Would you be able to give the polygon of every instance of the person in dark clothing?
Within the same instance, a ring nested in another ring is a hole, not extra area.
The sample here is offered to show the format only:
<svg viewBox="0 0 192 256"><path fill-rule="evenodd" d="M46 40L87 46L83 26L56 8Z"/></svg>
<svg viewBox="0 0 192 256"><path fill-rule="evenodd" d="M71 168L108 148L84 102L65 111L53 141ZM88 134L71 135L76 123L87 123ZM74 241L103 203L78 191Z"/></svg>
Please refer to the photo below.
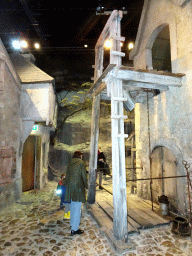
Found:
<svg viewBox="0 0 192 256"><path fill-rule="evenodd" d="M106 176L106 174L110 174L110 170L108 164L106 162L106 158L103 152L100 152L98 149L98 157L97 166L99 173L99 189L102 189L101 183L102 185L102 179L103 175Z"/></svg>
<svg viewBox="0 0 192 256"><path fill-rule="evenodd" d="M86 202L86 193L85 189L88 189L87 175L86 170L85 162L82 160L83 156L82 152L78 151L76 151L73 155L72 159L69 163L67 167L66 174L66 191L65 200L70 201L71 201L71 218L70 222L71 230L71 234L72 236L77 234L79 235L83 233L84 231L80 229L79 228L81 216L81 205Z"/></svg>

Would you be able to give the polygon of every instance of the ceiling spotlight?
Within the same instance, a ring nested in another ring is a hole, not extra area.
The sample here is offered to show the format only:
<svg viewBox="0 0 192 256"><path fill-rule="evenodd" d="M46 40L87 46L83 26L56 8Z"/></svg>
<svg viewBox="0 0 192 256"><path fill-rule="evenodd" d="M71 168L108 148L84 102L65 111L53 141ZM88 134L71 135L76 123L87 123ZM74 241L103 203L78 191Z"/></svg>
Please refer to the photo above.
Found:
<svg viewBox="0 0 192 256"><path fill-rule="evenodd" d="M104 46L106 49L110 49L112 45L111 39L110 41L109 39L105 41Z"/></svg>
<svg viewBox="0 0 192 256"><path fill-rule="evenodd" d="M96 9L96 13L97 15L102 14L104 13L105 9L105 7L101 5L99 5Z"/></svg>
<svg viewBox="0 0 192 256"><path fill-rule="evenodd" d="M134 43L132 42L131 41L128 45L128 49L130 50L134 48Z"/></svg>
<svg viewBox="0 0 192 256"><path fill-rule="evenodd" d="M13 48L17 50L21 49L21 46L20 41L16 40L15 39L12 43L12 46L15 47Z"/></svg>
<svg viewBox="0 0 192 256"><path fill-rule="evenodd" d="M20 42L21 47L23 48L27 48L28 46L27 42L23 40Z"/></svg>
<svg viewBox="0 0 192 256"><path fill-rule="evenodd" d="M38 49L40 48L40 44L39 43L35 43L34 46L37 50Z"/></svg>

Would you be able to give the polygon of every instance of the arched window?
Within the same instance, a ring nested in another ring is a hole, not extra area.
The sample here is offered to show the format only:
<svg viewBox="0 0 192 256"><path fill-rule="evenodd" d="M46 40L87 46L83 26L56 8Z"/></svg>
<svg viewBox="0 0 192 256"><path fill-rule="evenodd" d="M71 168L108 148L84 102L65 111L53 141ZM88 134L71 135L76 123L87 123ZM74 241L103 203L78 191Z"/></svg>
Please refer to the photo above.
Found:
<svg viewBox="0 0 192 256"><path fill-rule="evenodd" d="M171 72L171 61L170 42L170 38L169 27L167 24L167 26L163 28L156 38L153 44L152 49L152 63L153 69L167 71Z"/></svg>

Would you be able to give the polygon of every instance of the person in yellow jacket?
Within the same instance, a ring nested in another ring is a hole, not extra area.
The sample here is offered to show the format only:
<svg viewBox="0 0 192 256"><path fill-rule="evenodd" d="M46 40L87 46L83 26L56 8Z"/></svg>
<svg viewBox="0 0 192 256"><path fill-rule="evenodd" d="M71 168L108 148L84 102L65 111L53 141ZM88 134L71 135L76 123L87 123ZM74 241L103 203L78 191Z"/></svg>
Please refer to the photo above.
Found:
<svg viewBox="0 0 192 256"><path fill-rule="evenodd" d="M67 167L66 174L66 178L65 183L66 187L65 200L71 202L71 215L70 217L71 235L82 234L84 231L80 229L79 228L81 216L81 205L86 202L86 189L88 189L87 175L86 170L85 162L83 160L83 153L80 151L75 151L72 159L69 163Z"/></svg>

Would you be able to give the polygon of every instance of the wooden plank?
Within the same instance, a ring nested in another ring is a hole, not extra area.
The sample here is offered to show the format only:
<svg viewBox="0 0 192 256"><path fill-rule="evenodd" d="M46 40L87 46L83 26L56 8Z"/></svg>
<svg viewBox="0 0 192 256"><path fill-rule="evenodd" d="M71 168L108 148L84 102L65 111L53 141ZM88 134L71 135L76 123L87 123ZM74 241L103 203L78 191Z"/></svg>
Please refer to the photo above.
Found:
<svg viewBox="0 0 192 256"><path fill-rule="evenodd" d="M142 216L144 218L154 226L156 225L163 224L167 223L167 221L166 221L161 217L157 215L151 210L150 211L149 207L144 207L140 204L138 202L133 202L131 208L129 204L128 210L130 213L132 209L133 210L137 212L139 216Z"/></svg>
<svg viewBox="0 0 192 256"><path fill-rule="evenodd" d="M106 218L106 214L102 211L103 210L96 205L97 204L93 204L89 207L92 209L91 214L96 220L96 222L97 222L99 226L103 226L103 223L107 229L113 229L113 222L108 218Z"/></svg>
<svg viewBox="0 0 192 256"><path fill-rule="evenodd" d="M113 219L113 208L104 201L100 201L99 203L97 202L100 207L105 211L106 211L106 213L111 217L109 218Z"/></svg>
<svg viewBox="0 0 192 256"><path fill-rule="evenodd" d="M134 204L134 207L138 208L142 208L138 206L140 206L150 209L152 209L151 202L149 200L145 200L138 197L134 195L130 195L132 196L128 196L128 203L131 204L129 205ZM158 205L154 203L153 206L154 208L158 210L159 208L159 206Z"/></svg>
<svg viewBox="0 0 192 256"><path fill-rule="evenodd" d="M139 202L141 202L146 205L148 205L151 209L152 207L152 202L149 200L138 198ZM158 210L159 209L159 205L153 202L153 208Z"/></svg>
<svg viewBox="0 0 192 256"><path fill-rule="evenodd" d="M128 215L128 228L129 226L129 224L136 230L138 231L138 229L141 229L141 225L138 223ZM129 228L127 229L129 230Z"/></svg>
<svg viewBox="0 0 192 256"><path fill-rule="evenodd" d="M166 220L160 216L153 212L149 205L141 200L142 199L137 198L136 197L134 201L133 198L131 204L129 201L128 206L129 207L134 209L137 208L141 211L144 212L143 216L146 216L146 213L152 221L153 218L155 221L154 225L165 224L170 222ZM156 208L159 209L159 208L160 207Z"/></svg>
<svg viewBox="0 0 192 256"><path fill-rule="evenodd" d="M151 210L143 209L142 211L146 214L158 222L157 223L156 225L163 224L167 224L171 221L167 220L166 220L162 217L158 215Z"/></svg>
<svg viewBox="0 0 192 256"><path fill-rule="evenodd" d="M164 71L158 71L154 69L137 69L133 67L125 66L121 66L120 70L121 69L122 70L126 70L135 71L148 73L151 74L149 73L154 74L159 74L167 76L177 77L181 77L185 76L185 74L179 73L172 73Z"/></svg>
<svg viewBox="0 0 192 256"><path fill-rule="evenodd" d="M141 228L140 224L138 224L138 223L133 220L135 219L132 219L129 215L128 218L128 226L129 224L136 230L140 228ZM107 202L107 204L108 204L113 208L112 204L110 203L112 202Z"/></svg>
<svg viewBox="0 0 192 256"><path fill-rule="evenodd" d="M101 201L97 204L99 205L106 211L109 216L113 219L113 212L114 208L106 202L105 201ZM138 232L137 228L135 228L135 227L131 225L132 224L128 222L128 233Z"/></svg>
<svg viewBox="0 0 192 256"><path fill-rule="evenodd" d="M155 89L157 89L165 91L169 90L169 87L165 85L161 84L151 83L142 82L142 83L140 82L127 80L129 81L125 82L124 81L124 86L127 90L130 86L133 87L135 89L139 87L140 88Z"/></svg>
<svg viewBox="0 0 192 256"><path fill-rule="evenodd" d="M128 208L128 216L130 217L142 227L140 228L145 228L154 227L154 224L146 218L144 216L143 218L143 213L138 209L132 209Z"/></svg>
<svg viewBox="0 0 192 256"><path fill-rule="evenodd" d="M178 87L182 86L182 77L158 74L154 74L147 72L142 72L131 70L114 69L114 77L118 78L119 79L127 80L135 82L147 83L156 84L160 84L168 86L174 86Z"/></svg>
<svg viewBox="0 0 192 256"><path fill-rule="evenodd" d="M139 215L140 215L145 218L153 225L160 225L158 224L162 223L162 219L160 220L157 218L153 218L149 213L151 212L152 214L152 209L151 211L147 205L147 207L142 205L142 204L133 201L131 205L129 203L128 206L129 204L129 209L133 209L135 210L137 209L139 213ZM147 213L147 215L145 211L149 212ZM158 222L159 220L160 222L160 223Z"/></svg>
<svg viewBox="0 0 192 256"><path fill-rule="evenodd" d="M106 85L103 81L99 86L96 91L93 92L92 97L93 95L97 96L97 95L102 93L102 92L106 87Z"/></svg>
<svg viewBox="0 0 192 256"><path fill-rule="evenodd" d="M97 94L97 90L98 90L100 85L103 84L103 80L107 75L116 65L117 64L109 64L108 66L102 74L97 80L95 83L88 92L87 94L89 95L93 95L95 93L96 96ZM104 90L105 86L102 86L99 91L101 92L101 89Z"/></svg>

